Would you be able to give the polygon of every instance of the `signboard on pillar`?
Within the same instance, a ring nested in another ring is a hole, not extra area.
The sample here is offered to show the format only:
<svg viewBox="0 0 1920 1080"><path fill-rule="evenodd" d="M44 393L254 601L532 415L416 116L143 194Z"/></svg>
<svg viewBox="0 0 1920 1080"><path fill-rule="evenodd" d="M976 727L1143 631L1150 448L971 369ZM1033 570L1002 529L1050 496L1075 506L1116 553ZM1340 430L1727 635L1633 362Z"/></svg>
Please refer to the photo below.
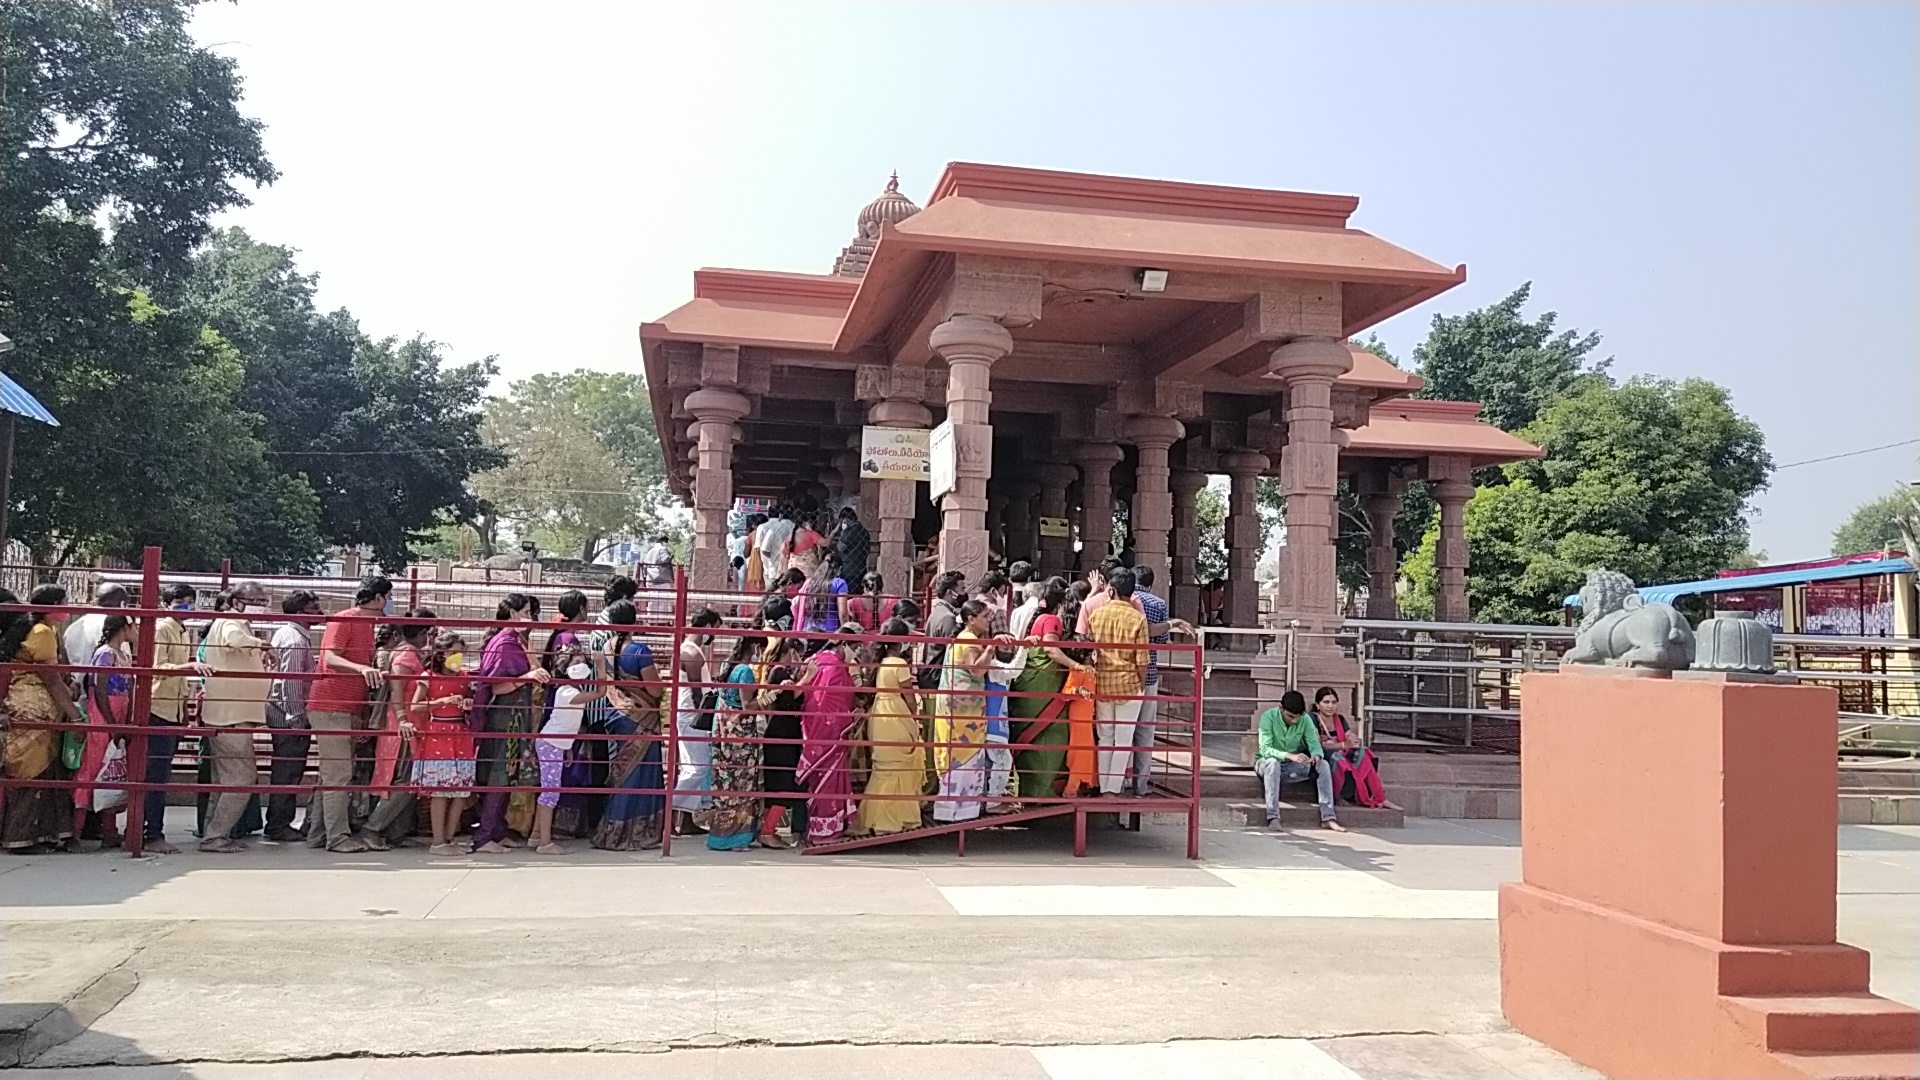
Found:
<svg viewBox="0 0 1920 1080"><path fill-rule="evenodd" d="M924 429L865 426L862 430L859 473L862 479L930 481L930 432Z"/></svg>
<svg viewBox="0 0 1920 1080"><path fill-rule="evenodd" d="M936 501L957 486L958 470L958 454L954 428L952 420L943 422L929 433L929 461L930 498Z"/></svg>
<svg viewBox="0 0 1920 1080"><path fill-rule="evenodd" d="M1058 538L1065 539L1071 537L1071 532L1069 519L1064 517L1053 517L1041 516L1039 520L1039 535L1044 538Z"/></svg>

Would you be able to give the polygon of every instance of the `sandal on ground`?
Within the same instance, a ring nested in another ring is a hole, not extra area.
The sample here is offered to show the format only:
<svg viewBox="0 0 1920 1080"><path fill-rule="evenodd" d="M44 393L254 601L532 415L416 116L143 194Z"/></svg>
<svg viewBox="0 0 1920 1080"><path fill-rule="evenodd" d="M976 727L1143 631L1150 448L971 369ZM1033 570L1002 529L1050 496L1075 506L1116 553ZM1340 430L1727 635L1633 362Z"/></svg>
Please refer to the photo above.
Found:
<svg viewBox="0 0 1920 1080"><path fill-rule="evenodd" d="M792 842L776 834L762 834L756 839L760 847L775 850L787 850L793 847Z"/></svg>
<svg viewBox="0 0 1920 1080"><path fill-rule="evenodd" d="M340 853L353 854L362 853L372 850L371 846L363 840L353 836L347 836L328 845L327 850L332 853Z"/></svg>
<svg viewBox="0 0 1920 1080"><path fill-rule="evenodd" d="M383 836L372 833L366 833L359 838L371 851L388 851L390 846Z"/></svg>
<svg viewBox="0 0 1920 1080"><path fill-rule="evenodd" d="M473 849L474 853L498 854L507 852L509 850L501 841L490 841Z"/></svg>
<svg viewBox="0 0 1920 1080"><path fill-rule="evenodd" d="M214 837L202 841L198 846L199 851L205 853L227 854L238 853L245 850L242 845L228 837Z"/></svg>
<svg viewBox="0 0 1920 1080"><path fill-rule="evenodd" d="M143 853L149 854L162 855L176 854L180 852L179 848L164 839L160 839L143 844Z"/></svg>
<svg viewBox="0 0 1920 1080"><path fill-rule="evenodd" d="M547 842L534 848L535 853L543 855L555 856L568 854L569 850L560 844L552 842Z"/></svg>
<svg viewBox="0 0 1920 1080"><path fill-rule="evenodd" d="M436 856L462 856L470 853L467 849L459 845L448 843L446 844L434 844L429 849L429 853Z"/></svg>
<svg viewBox="0 0 1920 1080"><path fill-rule="evenodd" d="M1329 819L1321 822L1320 827L1325 830L1336 832L1346 832L1348 830L1336 820Z"/></svg>

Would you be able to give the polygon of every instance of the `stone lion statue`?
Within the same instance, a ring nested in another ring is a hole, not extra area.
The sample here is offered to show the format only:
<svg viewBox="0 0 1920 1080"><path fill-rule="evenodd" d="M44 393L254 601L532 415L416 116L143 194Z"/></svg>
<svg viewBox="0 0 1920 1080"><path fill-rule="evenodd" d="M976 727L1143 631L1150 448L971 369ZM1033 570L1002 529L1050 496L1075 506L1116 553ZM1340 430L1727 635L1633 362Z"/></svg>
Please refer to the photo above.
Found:
<svg viewBox="0 0 1920 1080"><path fill-rule="evenodd" d="M1574 646L1561 658L1566 663L1636 667L1670 671L1688 669L1694 657L1693 633L1685 618L1668 603L1645 603L1637 592L1635 584L1626 574L1604 569L1591 570L1579 594L1583 611Z"/></svg>

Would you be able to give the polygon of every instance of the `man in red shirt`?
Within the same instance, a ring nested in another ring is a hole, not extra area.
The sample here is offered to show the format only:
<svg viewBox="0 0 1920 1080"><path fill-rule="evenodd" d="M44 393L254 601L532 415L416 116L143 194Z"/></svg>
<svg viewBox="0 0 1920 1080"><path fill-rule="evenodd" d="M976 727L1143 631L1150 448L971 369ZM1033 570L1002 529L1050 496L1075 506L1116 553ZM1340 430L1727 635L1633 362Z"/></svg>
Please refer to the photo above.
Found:
<svg viewBox="0 0 1920 1080"><path fill-rule="evenodd" d="M349 814L353 760L353 733L366 713L370 692L380 686L383 676L375 664L375 620L387 611L392 585L388 578L375 574L363 578L355 594L354 605L326 621L319 648L318 677L312 684L307 699L308 721L318 746L319 791L309 808L309 844L323 843L332 852L357 853L368 851L373 845L352 835Z"/></svg>

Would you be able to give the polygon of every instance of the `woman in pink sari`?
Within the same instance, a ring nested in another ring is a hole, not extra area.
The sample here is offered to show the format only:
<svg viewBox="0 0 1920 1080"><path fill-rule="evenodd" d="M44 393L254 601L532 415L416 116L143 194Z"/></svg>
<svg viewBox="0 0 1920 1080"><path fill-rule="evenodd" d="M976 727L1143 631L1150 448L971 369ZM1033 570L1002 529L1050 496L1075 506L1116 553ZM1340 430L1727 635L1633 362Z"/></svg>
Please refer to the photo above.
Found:
<svg viewBox="0 0 1920 1080"><path fill-rule="evenodd" d="M802 720L803 745L796 777L810 792L806 841L810 844L830 842L841 837L853 815L854 808L849 749L843 742L860 718L855 706L856 686L847 662L847 652L857 647L852 642L835 642L812 656L808 673L800 681L805 693Z"/></svg>

